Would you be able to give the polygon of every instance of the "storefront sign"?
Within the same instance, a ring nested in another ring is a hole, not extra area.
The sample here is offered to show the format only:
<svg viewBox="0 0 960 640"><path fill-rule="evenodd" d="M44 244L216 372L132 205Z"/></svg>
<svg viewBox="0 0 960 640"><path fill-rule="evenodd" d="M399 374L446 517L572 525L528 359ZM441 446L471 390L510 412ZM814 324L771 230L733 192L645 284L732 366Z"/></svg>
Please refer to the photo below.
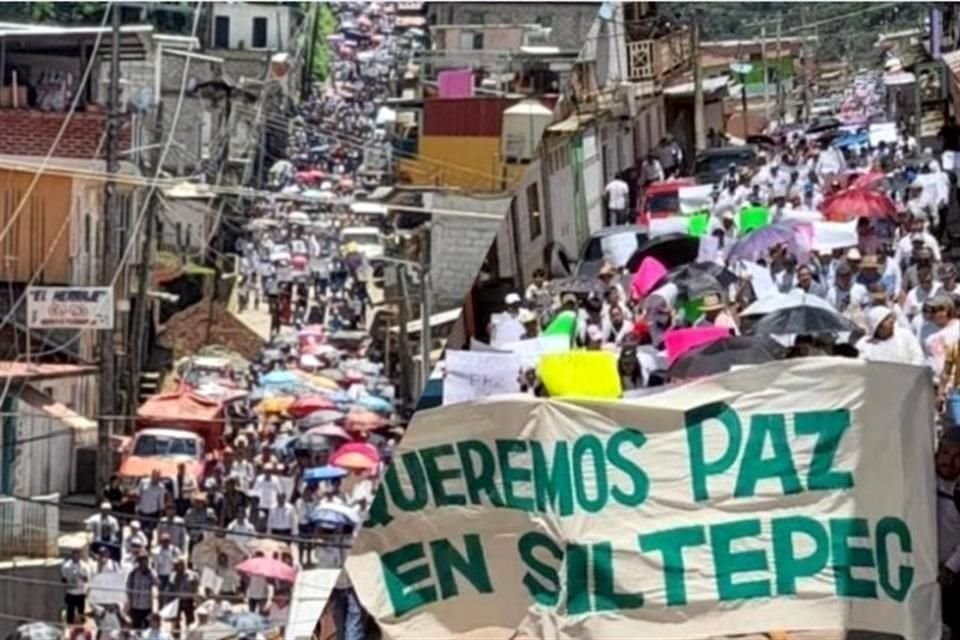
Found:
<svg viewBox="0 0 960 640"><path fill-rule="evenodd" d="M397 452L346 565L363 606L376 617L385 638L453 638L483 629L483 638L658 638L689 639L787 629L822 630L863 629L916 638L939 637L932 399L928 372L918 368L835 358L810 358L753 367L627 401L573 403L519 396L446 407L417 414Z"/></svg>
<svg viewBox="0 0 960 640"><path fill-rule="evenodd" d="M95 329L112 330L114 326L114 302L112 289L108 287L29 287L27 293L27 305L28 327L32 329Z"/></svg>

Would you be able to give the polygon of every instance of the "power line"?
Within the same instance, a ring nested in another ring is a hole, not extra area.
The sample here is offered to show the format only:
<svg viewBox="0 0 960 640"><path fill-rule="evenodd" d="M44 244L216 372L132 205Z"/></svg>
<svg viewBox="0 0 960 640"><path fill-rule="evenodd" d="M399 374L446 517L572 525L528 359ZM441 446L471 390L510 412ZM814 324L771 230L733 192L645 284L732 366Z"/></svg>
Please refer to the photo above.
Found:
<svg viewBox="0 0 960 640"><path fill-rule="evenodd" d="M97 55L102 39L107 19L110 15L118 10L111 0L107 6L90 55L90 59L82 75L69 109L47 153L33 177L24 194L9 220L0 231L0 243L4 240L19 218L40 178L61 140L78 106L97 59Z"/></svg>

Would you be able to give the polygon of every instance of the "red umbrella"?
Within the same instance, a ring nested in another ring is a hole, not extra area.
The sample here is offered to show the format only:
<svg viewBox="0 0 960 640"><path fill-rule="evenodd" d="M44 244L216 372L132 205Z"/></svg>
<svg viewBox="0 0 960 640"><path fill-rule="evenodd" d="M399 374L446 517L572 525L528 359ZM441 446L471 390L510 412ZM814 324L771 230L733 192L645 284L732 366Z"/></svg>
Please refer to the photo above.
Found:
<svg viewBox="0 0 960 640"><path fill-rule="evenodd" d="M304 182L320 182L326 178L326 174L324 172L314 169L298 172L296 176L297 179Z"/></svg>
<svg viewBox="0 0 960 640"><path fill-rule="evenodd" d="M344 445L337 449L332 455L329 460L329 464L352 470L365 470L374 468L380 462L380 455L376 448L371 444L364 442L352 442Z"/></svg>
<svg viewBox="0 0 960 640"><path fill-rule="evenodd" d="M264 557L254 557L246 560L235 567L236 571L249 575L291 583L295 582L296 576L296 569L277 559Z"/></svg>
<svg viewBox="0 0 960 640"><path fill-rule="evenodd" d="M329 399L321 395L315 394L300 397L296 400L287 408L286 412L291 416L295 418L302 418L316 411L334 409L336 408L336 404Z"/></svg>
<svg viewBox="0 0 960 640"><path fill-rule="evenodd" d="M894 217L897 211L896 205L886 194L873 190L861 188L859 189L847 189L827 198L821 208L825 218L830 221L843 222L862 217Z"/></svg>

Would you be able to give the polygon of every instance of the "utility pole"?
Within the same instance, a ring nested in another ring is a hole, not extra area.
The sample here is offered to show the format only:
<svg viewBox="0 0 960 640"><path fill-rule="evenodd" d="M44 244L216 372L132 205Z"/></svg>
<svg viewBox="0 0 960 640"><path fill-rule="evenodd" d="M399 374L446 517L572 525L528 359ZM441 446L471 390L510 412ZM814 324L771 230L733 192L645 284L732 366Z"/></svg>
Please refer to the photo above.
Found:
<svg viewBox="0 0 960 640"><path fill-rule="evenodd" d="M112 6L112 18L110 74L108 97L107 144L106 148L107 174L105 185L103 256L101 266L101 282L105 286L111 287L118 262L119 248L123 246L116 177L119 167L120 102L119 98L120 76L120 43L121 9L120 2ZM100 376L99 380L97 482L98 490L106 485L113 468L111 441L112 418L115 414L117 391L115 342L116 330L105 330L100 333ZM115 307L109 311L115 316Z"/></svg>
<svg viewBox="0 0 960 640"><path fill-rule="evenodd" d="M309 49L307 53L307 60L302 77L301 95L305 100L308 96L311 89L313 77L313 69L315 62L315 50L319 31L320 15L320 1L313 4L311 15L311 34L309 42Z"/></svg>
<svg viewBox="0 0 960 640"><path fill-rule="evenodd" d="M691 35L691 52L693 60L694 109L695 150L700 151L706 147L706 138L705 134L703 81L702 58L700 50L700 16L695 8L692 14Z"/></svg>
<svg viewBox="0 0 960 640"><path fill-rule="evenodd" d="M807 10L806 5L801 12L801 25L802 41L801 45L802 57L802 83L801 88L802 94L802 107L801 118L805 120L808 118L809 111L808 107L809 103L807 76L809 51L806 26Z"/></svg>
<svg viewBox="0 0 960 640"><path fill-rule="evenodd" d="M432 313L432 293L430 267L430 239L431 227L430 223L426 223L421 226L421 238L419 259L420 263L421 297L421 346L422 369L421 387L418 391L418 396L425 389L432 372L430 355L432 339L430 323L430 317Z"/></svg>
<svg viewBox="0 0 960 640"><path fill-rule="evenodd" d="M769 122L770 116L768 81L768 74L767 51L766 45L767 37L766 25L764 22L761 26L761 59L762 73L763 89L764 111L764 116Z"/></svg>
<svg viewBox="0 0 960 640"><path fill-rule="evenodd" d="M778 11L776 23L776 94L778 110L778 120L781 125L784 124L786 107L782 83L782 52L781 48L782 40L782 11Z"/></svg>
<svg viewBox="0 0 960 640"><path fill-rule="evenodd" d="M399 337L398 352L400 375L400 387L403 399L408 400L412 399L411 388L411 359L408 330L409 316L409 290L407 278L406 266L402 264L396 264L396 271L400 297L400 302L398 308Z"/></svg>
<svg viewBox="0 0 960 640"><path fill-rule="evenodd" d="M152 263L156 222L159 203L159 191L153 189L146 213L141 250L141 257L137 272L137 301L135 306L131 333L133 346L129 361L130 365L129 375L131 392L129 393L127 415L133 420L139 405L139 392L140 378L143 368L143 357L145 352L148 300L147 291L149 280L150 267ZM152 149L149 175L160 176L160 166L162 151L164 104L158 95L152 137Z"/></svg>

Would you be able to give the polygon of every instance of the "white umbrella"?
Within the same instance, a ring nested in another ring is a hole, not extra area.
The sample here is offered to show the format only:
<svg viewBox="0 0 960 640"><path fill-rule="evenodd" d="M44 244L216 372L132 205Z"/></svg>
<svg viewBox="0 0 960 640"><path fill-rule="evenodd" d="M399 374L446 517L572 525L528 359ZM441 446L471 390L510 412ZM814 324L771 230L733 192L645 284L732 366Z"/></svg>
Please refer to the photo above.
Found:
<svg viewBox="0 0 960 640"><path fill-rule="evenodd" d="M831 311L836 311L831 304L819 296L793 291L785 294L780 293L763 297L749 306L740 314L741 316L766 315L783 309L806 306Z"/></svg>
<svg viewBox="0 0 960 640"><path fill-rule="evenodd" d="M297 210L299 211L293 211L289 214L288 219L291 223L306 224L310 224L310 218L307 213Z"/></svg>
<svg viewBox="0 0 960 640"><path fill-rule="evenodd" d="M292 255L287 251L278 251L270 254L270 261L273 262L290 261Z"/></svg>

